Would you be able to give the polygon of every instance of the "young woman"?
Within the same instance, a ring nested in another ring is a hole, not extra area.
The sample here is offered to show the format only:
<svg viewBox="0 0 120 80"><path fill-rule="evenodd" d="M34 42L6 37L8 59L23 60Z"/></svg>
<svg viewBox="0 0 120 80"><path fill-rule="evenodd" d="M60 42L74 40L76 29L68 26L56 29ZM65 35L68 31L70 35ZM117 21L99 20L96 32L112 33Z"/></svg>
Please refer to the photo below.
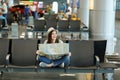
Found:
<svg viewBox="0 0 120 80"><path fill-rule="evenodd" d="M38 59L40 62L39 66L40 65L42 67L65 67L69 65L71 53L65 54L67 55L59 56L55 56L51 57L45 56L40 56L39 53L40 55L40 50L37 50L36 53L37 54L39 55ZM48 28L48 39L44 41L46 42L44 42L45 44L50 43L48 44L57 43L63 43L63 41L57 38L57 32L54 28L50 28L49 30Z"/></svg>

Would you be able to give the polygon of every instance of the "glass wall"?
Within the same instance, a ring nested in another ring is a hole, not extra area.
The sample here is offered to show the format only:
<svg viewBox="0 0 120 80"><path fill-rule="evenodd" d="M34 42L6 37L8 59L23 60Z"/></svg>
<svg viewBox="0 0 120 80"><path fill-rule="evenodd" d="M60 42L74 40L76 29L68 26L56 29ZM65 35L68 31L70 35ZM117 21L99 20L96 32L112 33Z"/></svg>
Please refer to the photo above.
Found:
<svg viewBox="0 0 120 80"><path fill-rule="evenodd" d="M120 0L117 0L116 3L116 10L120 10Z"/></svg>

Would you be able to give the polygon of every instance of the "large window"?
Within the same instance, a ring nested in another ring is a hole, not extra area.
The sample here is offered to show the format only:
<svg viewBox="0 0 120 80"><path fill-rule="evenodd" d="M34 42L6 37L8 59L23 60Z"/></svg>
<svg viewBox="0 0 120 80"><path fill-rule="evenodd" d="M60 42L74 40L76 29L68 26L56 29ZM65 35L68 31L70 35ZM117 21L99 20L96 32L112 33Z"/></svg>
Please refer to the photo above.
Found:
<svg viewBox="0 0 120 80"><path fill-rule="evenodd" d="M116 4L116 10L120 10L120 1L117 1Z"/></svg>

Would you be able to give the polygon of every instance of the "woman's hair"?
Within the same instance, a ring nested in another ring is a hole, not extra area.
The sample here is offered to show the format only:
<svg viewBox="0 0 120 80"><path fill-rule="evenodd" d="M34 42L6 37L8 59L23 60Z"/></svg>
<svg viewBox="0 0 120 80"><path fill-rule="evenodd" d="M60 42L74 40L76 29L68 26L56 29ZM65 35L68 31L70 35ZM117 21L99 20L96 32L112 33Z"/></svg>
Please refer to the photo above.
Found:
<svg viewBox="0 0 120 80"><path fill-rule="evenodd" d="M47 43L52 43L52 32L56 31L54 32L58 33L57 32L56 30L51 30L48 34L48 39ZM57 37L55 43L59 43L59 39Z"/></svg>

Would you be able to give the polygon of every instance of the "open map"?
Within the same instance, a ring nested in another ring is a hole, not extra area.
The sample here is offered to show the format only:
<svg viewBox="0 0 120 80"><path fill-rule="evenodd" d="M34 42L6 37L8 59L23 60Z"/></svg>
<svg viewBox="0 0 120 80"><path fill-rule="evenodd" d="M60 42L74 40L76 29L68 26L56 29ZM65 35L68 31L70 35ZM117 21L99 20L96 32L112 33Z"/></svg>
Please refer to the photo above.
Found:
<svg viewBox="0 0 120 80"><path fill-rule="evenodd" d="M39 50L45 54L50 55L61 55L65 54L69 52L69 44L67 43L56 43L52 44L39 44Z"/></svg>

